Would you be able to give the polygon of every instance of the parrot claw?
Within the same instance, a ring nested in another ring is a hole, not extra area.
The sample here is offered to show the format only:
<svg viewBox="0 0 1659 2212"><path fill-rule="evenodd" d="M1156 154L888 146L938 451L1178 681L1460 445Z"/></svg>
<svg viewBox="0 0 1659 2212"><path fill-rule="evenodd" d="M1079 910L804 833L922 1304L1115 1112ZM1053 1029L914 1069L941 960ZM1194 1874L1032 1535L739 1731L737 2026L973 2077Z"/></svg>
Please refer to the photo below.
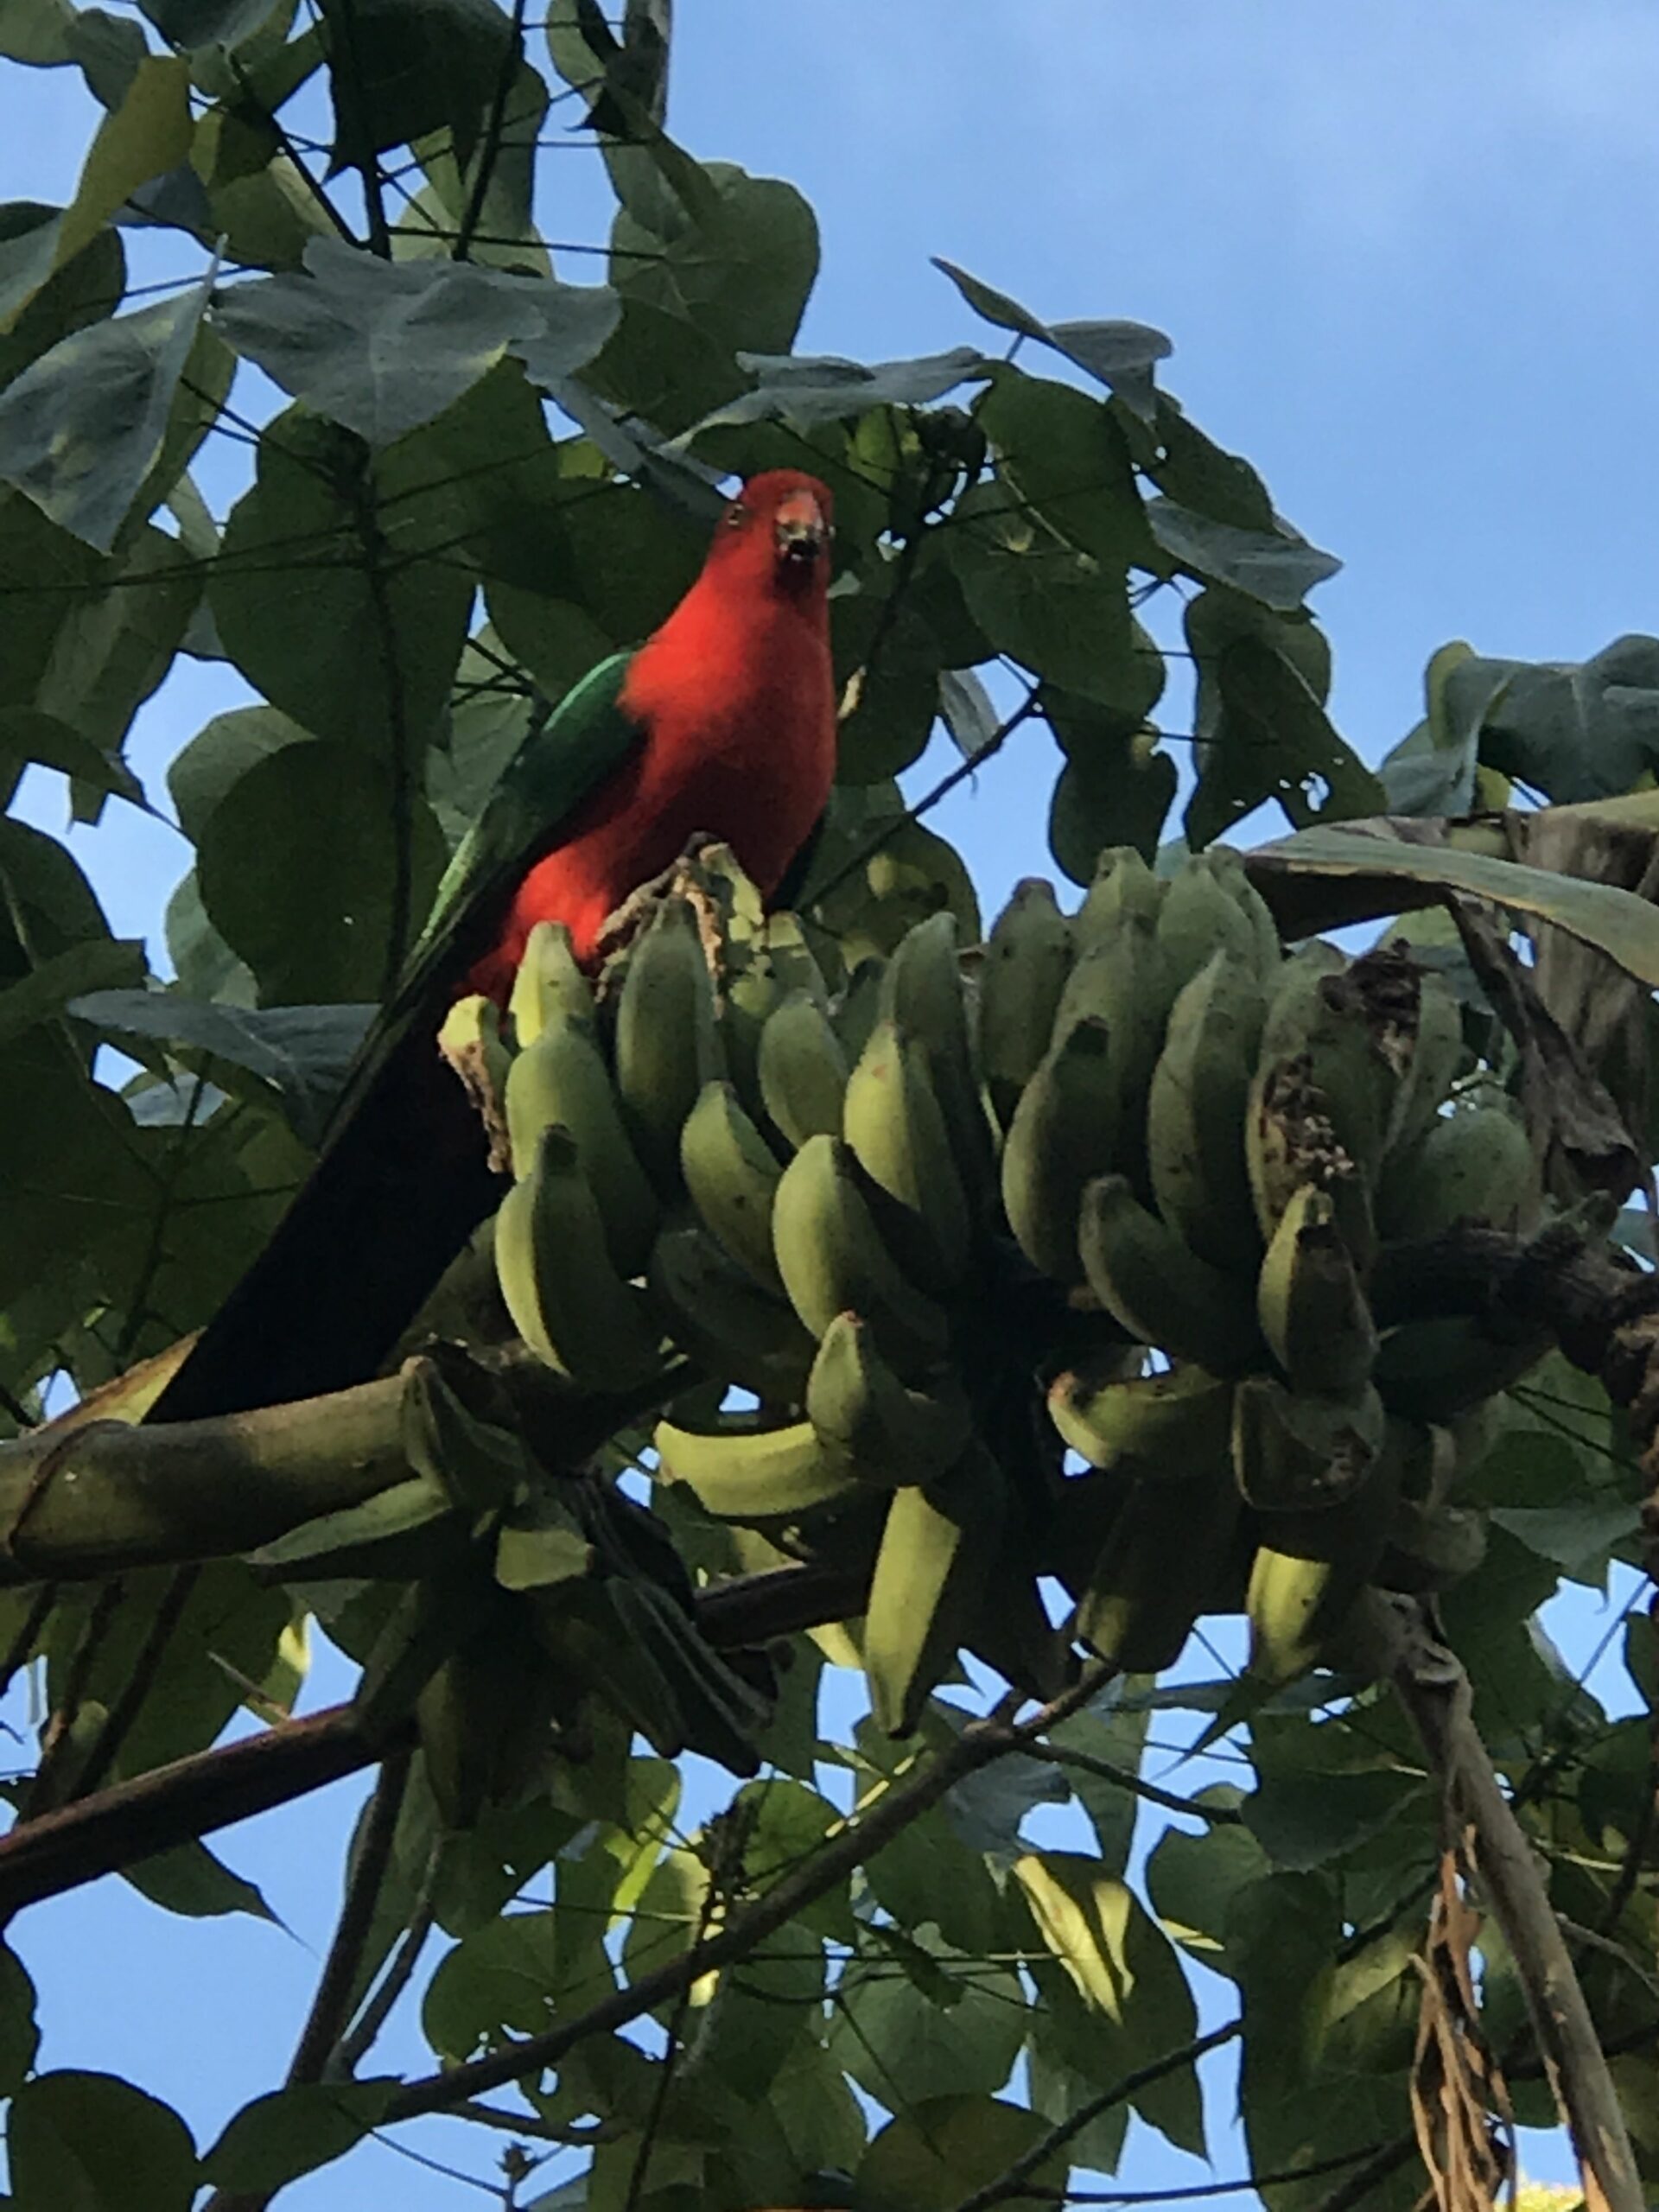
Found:
<svg viewBox="0 0 1659 2212"><path fill-rule="evenodd" d="M672 864L634 890L607 919L596 940L596 958L601 973L612 960L625 953L648 924L662 900L677 895L685 898L697 917L699 934L713 976L718 980L723 942L723 920L698 864L701 855L721 842L708 832L696 832Z"/></svg>

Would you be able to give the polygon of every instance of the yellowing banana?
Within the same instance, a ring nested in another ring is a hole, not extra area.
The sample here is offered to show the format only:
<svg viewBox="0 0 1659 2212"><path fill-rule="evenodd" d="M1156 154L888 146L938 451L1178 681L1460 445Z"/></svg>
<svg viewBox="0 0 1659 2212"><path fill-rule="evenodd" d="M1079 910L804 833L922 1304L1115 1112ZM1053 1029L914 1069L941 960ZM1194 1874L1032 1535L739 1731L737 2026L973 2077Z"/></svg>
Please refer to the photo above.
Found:
<svg viewBox="0 0 1659 2212"><path fill-rule="evenodd" d="M1214 954L1184 986L1175 999L1151 1084L1147 1111L1147 1160L1151 1189L1160 1215L1197 1255L1217 1267L1249 1272L1258 1265L1262 1241L1251 1195L1244 1135L1251 1081L1263 1015L1263 997L1255 970L1224 950Z"/></svg>
<svg viewBox="0 0 1659 2212"><path fill-rule="evenodd" d="M1077 1224L1077 1246L1089 1287L1105 1308L1132 1336L1222 1377L1243 1371L1261 1356L1261 1339L1252 1301L1240 1285L1199 1259L1172 1230L1140 1204L1124 1177L1109 1174L1094 1179L1084 1192Z"/></svg>
<svg viewBox="0 0 1659 2212"><path fill-rule="evenodd" d="M889 1020L876 1024L846 1085L842 1132L858 1162L887 1205L878 1205L878 1217L907 1271L931 1290L947 1293L960 1281L967 1263L970 1230L969 1210L926 1051L919 1041Z"/></svg>
<svg viewBox="0 0 1659 2212"><path fill-rule="evenodd" d="M783 1287L772 1249L772 1205L782 1172L767 1143L739 1102L733 1084L716 1079L706 1084L681 1131L680 1163L684 1186L700 1218L727 1255L770 1289Z"/></svg>
<svg viewBox="0 0 1659 2212"><path fill-rule="evenodd" d="M1047 1400L1052 1417L1065 1442L1096 1468L1132 1476L1184 1480L1229 1463L1233 1384L1185 1363L1154 1375L1122 1378L1114 1356L1090 1366L1062 1373L1049 1387Z"/></svg>
<svg viewBox="0 0 1659 2212"><path fill-rule="evenodd" d="M598 1203L612 1258L621 1274L631 1276L643 1270L658 1222L658 1203L630 1142L614 1086L591 1033L556 1007L512 1060L505 1084L506 1122L516 1171L528 1173L543 1129L557 1122L575 1142L579 1160Z"/></svg>
<svg viewBox="0 0 1659 2212"><path fill-rule="evenodd" d="M773 1426L738 1415L723 1417L715 1433L699 1433L662 1421L653 1435L664 1479L687 1484L708 1510L719 1517L760 1526L790 1521L840 1504L865 1491L846 1453L826 1443L809 1420Z"/></svg>
<svg viewBox="0 0 1659 2212"><path fill-rule="evenodd" d="M531 1351L580 1387L599 1391L626 1389L657 1371L660 1365L658 1335L644 1296L620 1277L611 1258L599 1206L580 1163L576 1144L563 1128L555 1124L543 1130L528 1172L510 1191L498 1212L494 1253L502 1294L515 1325Z"/></svg>
<svg viewBox="0 0 1659 2212"><path fill-rule="evenodd" d="M437 1039L438 1051L461 1080L483 1123L488 1143L489 1165L496 1172L506 1172L510 1152L502 1106L511 1055L501 1037L499 1012L492 1000L475 993L454 1001L439 1031Z"/></svg>
<svg viewBox="0 0 1659 2212"><path fill-rule="evenodd" d="M868 1479L891 1484L925 1483L934 1478L959 1455L968 1442L971 1422L965 1398L953 1377L925 1392L906 1389L877 1350L868 1327L855 1313L837 1314L823 1336L806 1387L805 1411L818 1436Z"/></svg>
<svg viewBox="0 0 1659 2212"><path fill-rule="evenodd" d="M637 1154L660 1194L671 1199L679 1192L679 1135L705 1083L720 1073L714 988L695 912L688 899L677 895L663 900L629 954L616 1010L614 1072L626 1125Z"/></svg>
<svg viewBox="0 0 1659 2212"><path fill-rule="evenodd" d="M1250 1669L1256 1676L1274 1684L1291 1681L1317 1662L1325 1642L1341 1625L1357 1594L1379 1567L1393 1518L1399 1484L1399 1459L1393 1451L1378 1452L1358 1485L1335 1504L1319 1510L1264 1515L1260 1541L1251 1565L1245 1604L1250 1627Z"/></svg>
<svg viewBox="0 0 1659 2212"><path fill-rule="evenodd" d="M810 991L798 989L791 992L770 1012L760 1033L757 1052L757 1084L765 1113L779 1135L795 1149L813 1135L838 1134L842 1125L842 1101L849 1072L846 1052L823 1006Z"/></svg>
<svg viewBox="0 0 1659 2212"><path fill-rule="evenodd" d="M978 1056L981 1072L998 1123L1007 1129L1024 1087L1043 1058L1052 1040L1056 1012L1074 954L1071 925L1059 911L1052 883L1034 878L1020 881L985 945L978 1004Z"/></svg>
<svg viewBox="0 0 1659 2212"><path fill-rule="evenodd" d="M1297 1393L1344 1395L1359 1391L1369 1382L1377 1350L1377 1335L1363 1288L1337 1224L1335 1205L1326 1192L1306 1184L1293 1193L1262 1261L1257 1287L1257 1311L1263 1337Z"/></svg>
<svg viewBox="0 0 1659 2212"><path fill-rule="evenodd" d="M976 1613L988 1566L1001 1540L1007 1509L1006 1486L994 1460L972 1447L955 1465L926 1486L907 1486L893 1491L878 1552L865 1617L863 1658L877 1724L893 1737L912 1733L931 1691L950 1667Z"/></svg>

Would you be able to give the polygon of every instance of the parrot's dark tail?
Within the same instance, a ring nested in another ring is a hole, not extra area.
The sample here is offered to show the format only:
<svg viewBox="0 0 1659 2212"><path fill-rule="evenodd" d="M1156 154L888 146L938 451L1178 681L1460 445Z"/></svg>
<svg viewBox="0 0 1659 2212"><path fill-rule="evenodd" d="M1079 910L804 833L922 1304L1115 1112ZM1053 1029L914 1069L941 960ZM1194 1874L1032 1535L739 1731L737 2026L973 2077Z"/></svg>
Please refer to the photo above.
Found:
<svg viewBox="0 0 1659 2212"><path fill-rule="evenodd" d="M504 1194L504 1182L489 1169L483 1127L461 1084L440 1058L429 1033L418 1027L389 1056L328 1146L264 1251L244 1275L145 1416L150 1423L213 1417L326 1394L369 1379L379 1371L454 1255Z"/></svg>

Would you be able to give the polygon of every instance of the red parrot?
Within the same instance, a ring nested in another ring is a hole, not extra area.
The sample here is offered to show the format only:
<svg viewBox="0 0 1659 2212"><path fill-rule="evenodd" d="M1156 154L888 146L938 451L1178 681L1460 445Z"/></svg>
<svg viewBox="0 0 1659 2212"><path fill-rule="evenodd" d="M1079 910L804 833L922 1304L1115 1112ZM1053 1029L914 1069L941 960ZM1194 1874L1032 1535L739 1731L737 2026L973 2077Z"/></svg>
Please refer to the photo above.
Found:
<svg viewBox="0 0 1659 2212"><path fill-rule="evenodd" d="M453 860L399 986L366 1038L317 1166L275 1234L150 1408L150 1421L219 1415L340 1388L375 1374L456 1251L499 1198L476 1116L435 1046L445 1007L469 990L506 1001L530 930L543 918L566 924L581 959L593 961L604 921L704 831L726 841L768 898L811 835L829 798L836 766L836 717L826 608L833 507L826 486L804 473L779 469L754 476L723 512L697 580L655 633L636 651L611 657L580 682L515 757Z"/></svg>

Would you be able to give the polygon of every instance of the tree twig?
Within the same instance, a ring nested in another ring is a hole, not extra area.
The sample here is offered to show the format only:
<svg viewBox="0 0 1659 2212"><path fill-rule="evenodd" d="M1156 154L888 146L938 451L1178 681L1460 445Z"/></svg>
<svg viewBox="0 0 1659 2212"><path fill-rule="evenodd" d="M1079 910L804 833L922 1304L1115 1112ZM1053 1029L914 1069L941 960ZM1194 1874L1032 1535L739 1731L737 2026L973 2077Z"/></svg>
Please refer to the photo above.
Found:
<svg viewBox="0 0 1659 2212"><path fill-rule="evenodd" d="M1045 1744L1030 1746L1027 1755L1040 1762L1091 1774L1165 1809L1197 1818L1211 1825L1243 1825L1243 1816L1238 1808L1229 1806L1206 1807L1160 1787L1128 1768L1096 1755L1061 1745Z"/></svg>
<svg viewBox="0 0 1659 2212"><path fill-rule="evenodd" d="M1084 2101L1067 2119L1057 2123L1001 2172L952 2208L952 2212L987 2212L1021 2193L1021 2185L1095 2120L1150 2085L1236 2038L1243 2031L1244 2020L1241 2015L1128 2074Z"/></svg>
<svg viewBox="0 0 1659 2212"><path fill-rule="evenodd" d="M390 2014L408 1986L435 1922L432 1897L442 1844L434 1847L421 1888L404 1932L381 1979L365 1999L359 2016L341 2036L325 2068L325 2079L350 2078L379 2036Z"/></svg>
<svg viewBox="0 0 1659 2212"><path fill-rule="evenodd" d="M289 2085L315 2083L324 2079L328 2062L347 2026L375 1909L391 1859L394 1839L409 1781L412 1751L402 1746L383 1760L324 1969L289 2070Z"/></svg>
<svg viewBox="0 0 1659 2212"><path fill-rule="evenodd" d="M908 1781L891 1784L877 1799L706 1941L611 1993L585 2012L543 2033L513 2043L499 2051L410 2083L389 2105L384 2125L453 2108L458 2104L555 2065L569 2050L592 2036L614 2031L670 2000L703 1975L742 1958L910 1826L966 1777L1019 1749L1096 1694L1107 1670L1093 1667L1077 1684L1022 1724L1012 1719L1023 1700L1013 1692L985 1719L970 1722L954 1743Z"/></svg>
<svg viewBox="0 0 1659 2212"><path fill-rule="evenodd" d="M162 1594L136 1659L73 1785L73 1795L79 1799L92 1795L105 1779L133 1726L164 1659L167 1645L200 1579L200 1567L190 1566L175 1570Z"/></svg>
<svg viewBox="0 0 1659 2212"><path fill-rule="evenodd" d="M524 23L526 13L525 0L512 0L510 39L494 91L478 157L478 166L453 251L453 259L459 263L467 260L472 243L480 224L505 124L505 112L522 54Z"/></svg>

